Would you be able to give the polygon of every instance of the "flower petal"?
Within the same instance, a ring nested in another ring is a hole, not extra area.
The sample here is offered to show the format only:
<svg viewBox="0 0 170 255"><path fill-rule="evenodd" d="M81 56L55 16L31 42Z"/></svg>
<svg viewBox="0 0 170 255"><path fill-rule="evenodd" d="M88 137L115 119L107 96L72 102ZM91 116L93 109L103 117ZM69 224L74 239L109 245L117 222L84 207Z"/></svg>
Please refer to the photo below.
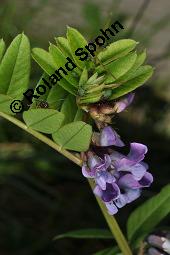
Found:
<svg viewBox="0 0 170 255"><path fill-rule="evenodd" d="M106 170L111 164L111 159L109 155L105 154L104 156L104 160L99 161L101 162L95 167L99 170L99 169L102 170Z"/></svg>
<svg viewBox="0 0 170 255"><path fill-rule="evenodd" d="M101 133L100 140L100 145L103 146L110 146L114 145L119 147L123 147L124 145L116 131L114 130L109 126L108 126L104 128Z"/></svg>
<svg viewBox="0 0 170 255"><path fill-rule="evenodd" d="M127 203L131 203L132 202L138 198L140 197L141 193L141 189L126 189L126 191L125 195Z"/></svg>
<svg viewBox="0 0 170 255"><path fill-rule="evenodd" d="M131 174L126 174L121 177L120 178L118 182L118 184L121 188L125 188L136 189L140 188L141 186L137 180L135 180L133 175Z"/></svg>
<svg viewBox="0 0 170 255"><path fill-rule="evenodd" d="M110 201L118 198L120 194L120 190L117 184L114 183L110 184L107 183L106 186L106 190L103 190L102 195L102 197L101 197L104 202L110 202Z"/></svg>
<svg viewBox="0 0 170 255"><path fill-rule="evenodd" d="M85 176L87 178L94 178L95 177L95 173L94 170L91 170L88 168L86 163L84 163L82 167L82 172L83 176Z"/></svg>
<svg viewBox="0 0 170 255"><path fill-rule="evenodd" d="M164 238L164 242L162 246L163 250L169 254L170 254L170 239Z"/></svg>
<svg viewBox="0 0 170 255"><path fill-rule="evenodd" d="M150 235L147 239L148 243L151 245L161 249L164 248L162 246L164 242L163 243L164 237L162 241L162 237L155 235Z"/></svg>
<svg viewBox="0 0 170 255"><path fill-rule="evenodd" d="M117 213L118 211L117 207L114 205L113 201L109 202L106 202L105 204L108 210L108 213L111 215L113 215Z"/></svg>
<svg viewBox="0 0 170 255"><path fill-rule="evenodd" d="M146 172L142 179L139 181L139 183L141 186L142 187L149 187L153 181L153 177L151 173L147 172Z"/></svg>
<svg viewBox="0 0 170 255"><path fill-rule="evenodd" d="M139 180L142 179L142 178L145 174L146 173L146 169L144 165L142 164L137 164L133 166L132 166L130 170L130 171L133 175L135 179L135 180Z"/></svg>
<svg viewBox="0 0 170 255"><path fill-rule="evenodd" d="M118 197L119 198L114 201L117 207L120 208L121 208L127 204L126 196L124 194L120 194L120 196Z"/></svg>
<svg viewBox="0 0 170 255"><path fill-rule="evenodd" d="M107 179L106 175L107 173L103 171L99 171L101 172L97 173L96 182L100 187L102 190L106 190L106 179Z"/></svg>
<svg viewBox="0 0 170 255"><path fill-rule="evenodd" d="M142 161L144 159L145 155L147 152L147 147L145 145L138 143L131 143L130 146L130 151L128 155L121 158L117 164L117 169L120 171L129 171L131 167Z"/></svg>
<svg viewBox="0 0 170 255"><path fill-rule="evenodd" d="M114 109L116 113L119 113L126 109L132 102L134 98L135 94L133 93L129 93L128 95L121 100L115 103Z"/></svg>
<svg viewBox="0 0 170 255"><path fill-rule="evenodd" d="M92 156L88 157L88 159L87 163L90 169L92 169L101 164L102 160L96 155L94 156Z"/></svg>
<svg viewBox="0 0 170 255"><path fill-rule="evenodd" d="M115 178L113 175L106 171L97 171L96 174L95 178L96 182L101 188L102 190L106 190L106 183L111 183L115 182L116 179Z"/></svg>
<svg viewBox="0 0 170 255"><path fill-rule="evenodd" d="M94 194L101 198L102 194L102 190L97 184L93 191Z"/></svg>
<svg viewBox="0 0 170 255"><path fill-rule="evenodd" d="M149 248L148 251L148 255L165 255L157 249L155 248Z"/></svg>
<svg viewBox="0 0 170 255"><path fill-rule="evenodd" d="M127 157L128 157L128 159L137 163L138 163L144 159L145 155L146 154L148 150L146 145L139 143L131 143L130 146L130 151Z"/></svg>
<svg viewBox="0 0 170 255"><path fill-rule="evenodd" d="M111 155L110 156L111 160L113 161L117 161L123 159L125 156L122 154L116 151L113 151Z"/></svg>

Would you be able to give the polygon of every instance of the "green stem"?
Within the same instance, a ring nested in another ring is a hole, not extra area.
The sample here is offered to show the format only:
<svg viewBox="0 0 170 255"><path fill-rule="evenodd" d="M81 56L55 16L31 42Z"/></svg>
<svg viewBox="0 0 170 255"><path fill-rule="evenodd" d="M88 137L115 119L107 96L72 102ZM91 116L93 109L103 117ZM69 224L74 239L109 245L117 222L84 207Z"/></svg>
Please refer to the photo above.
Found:
<svg viewBox="0 0 170 255"><path fill-rule="evenodd" d="M117 242L120 249L124 255L132 255L131 249L130 248L119 226L114 216L109 215L105 206L103 202L96 196L95 196L101 210L111 231L113 235ZM95 185L91 179L88 179L90 185L93 191Z"/></svg>
<svg viewBox="0 0 170 255"><path fill-rule="evenodd" d="M0 116L6 119L14 124L32 135L48 145L52 148L60 153L78 165L81 165L82 163L81 159L75 156L71 153L66 150L62 149L61 148L60 146L55 143L50 139L38 132L32 129L27 127L24 123L17 119L11 116L4 113L0 112Z"/></svg>
<svg viewBox="0 0 170 255"><path fill-rule="evenodd" d="M67 151L68 150L61 149L59 145L58 145L50 139L38 132L32 129L27 127L24 123L17 119L11 116L4 113L0 112L0 116L6 119L17 126L29 133L43 142L72 161L77 164L77 165L82 166L82 160L73 154ZM118 244L120 249L124 255L132 255L132 253L128 244L114 217L108 214L107 210L103 202L97 197L96 198L98 203L106 220L109 227ZM93 182L89 179L89 183L93 191L94 186Z"/></svg>

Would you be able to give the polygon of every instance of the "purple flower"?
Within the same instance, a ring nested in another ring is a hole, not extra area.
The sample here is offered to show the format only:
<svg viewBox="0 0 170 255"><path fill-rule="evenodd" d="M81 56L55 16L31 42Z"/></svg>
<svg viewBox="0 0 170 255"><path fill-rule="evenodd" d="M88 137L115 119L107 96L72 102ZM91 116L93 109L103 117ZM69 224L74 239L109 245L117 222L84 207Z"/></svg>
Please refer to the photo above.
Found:
<svg viewBox="0 0 170 255"><path fill-rule="evenodd" d="M147 148L145 145L138 143L130 143L130 151L128 155L124 155L118 152L112 150L109 146L114 145L120 147L124 146L124 144L121 140L118 134L110 127L106 127L101 131L99 145L105 147L106 151L104 155L100 155L100 157L96 154L94 152L88 153L87 158L88 157L87 161L83 163L82 171L83 175L88 178L94 178L96 185L94 189L94 193L102 199L106 206L108 210L109 214L114 215L119 209L135 200L140 196L142 188L150 186L153 181L153 177L148 171L148 165L143 162L144 157L147 152Z"/></svg>
<svg viewBox="0 0 170 255"><path fill-rule="evenodd" d="M106 189L106 183L112 183L114 180L115 182L115 177L110 173L107 170L108 168L111 164L111 160L109 155L105 155L104 158L105 159L102 159L95 155L94 157L93 155L89 157L87 163L84 163L82 167L82 171L83 175L87 178L93 178L95 179L97 184L104 190Z"/></svg>
<svg viewBox="0 0 170 255"><path fill-rule="evenodd" d="M145 174L139 181L135 180L134 176L131 174L126 174L121 177L120 178L118 182L119 186L122 188L138 189L144 187L149 187L153 181L153 178L151 174L147 172Z"/></svg>
<svg viewBox="0 0 170 255"><path fill-rule="evenodd" d="M145 145L138 143L131 143L130 146L130 151L128 155L126 156L115 151L109 156L111 157L113 166L118 170L116 171L129 172L134 176L134 179L139 180L144 176L148 168L148 165L141 161L144 159L145 155L147 152L147 148Z"/></svg>
<svg viewBox="0 0 170 255"><path fill-rule="evenodd" d="M115 132L117 131L113 130L110 126L108 126L104 128L101 133L100 138L100 145L103 146L110 146L114 145L119 147L123 147L125 144L121 141L120 136Z"/></svg>
<svg viewBox="0 0 170 255"><path fill-rule="evenodd" d="M102 190L106 190L106 188L107 184L111 184L116 180L114 176L107 171L105 170L99 170L97 171L96 172L96 177L95 175L96 183L97 183L99 187L101 187Z"/></svg>
<svg viewBox="0 0 170 255"><path fill-rule="evenodd" d="M108 212L111 216L112 215L116 214L118 211L118 209L114 203L113 199L112 201L108 202L105 203L106 206L108 210Z"/></svg>
<svg viewBox="0 0 170 255"><path fill-rule="evenodd" d="M134 98L135 94L133 93L129 93L128 95L119 101L115 103L114 109L116 113L119 113L126 109L132 102Z"/></svg>
<svg viewBox="0 0 170 255"><path fill-rule="evenodd" d="M148 244L151 246L148 250L148 254L151 255L157 254L161 255L159 254L164 254L165 251L167 253L165 254L170 254L170 239L168 234L164 235L158 234L160 235L151 234L153 235L149 235L147 239Z"/></svg>
<svg viewBox="0 0 170 255"><path fill-rule="evenodd" d="M101 197L104 202L109 202L118 198L120 194L120 190L117 184L113 182L114 183L107 183L106 185L106 189L104 190L98 185L95 187L94 192L94 193L100 197Z"/></svg>

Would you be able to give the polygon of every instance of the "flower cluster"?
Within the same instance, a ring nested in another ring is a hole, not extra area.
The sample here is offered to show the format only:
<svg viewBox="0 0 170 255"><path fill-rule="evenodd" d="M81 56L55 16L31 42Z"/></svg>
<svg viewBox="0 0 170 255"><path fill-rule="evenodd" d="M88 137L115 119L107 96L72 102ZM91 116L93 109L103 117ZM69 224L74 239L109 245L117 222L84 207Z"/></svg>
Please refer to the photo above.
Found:
<svg viewBox="0 0 170 255"><path fill-rule="evenodd" d="M87 157L83 164L82 168L82 172L85 177L94 179L96 185L94 189L94 193L102 199L111 215L117 213L118 209L133 201L139 197L141 193L142 188L150 186L153 181L153 177L151 173L148 172L148 165L143 162L144 157L147 152L147 147L140 143L130 143L130 151L128 155L124 155L120 153L115 150L113 150L111 146L123 147L125 145L115 130L114 130L109 126L102 128L101 133L94 134L97 138L97 145L94 150L87 152ZM119 102L116 107L117 112L121 112L133 99L131 97L127 97L127 100L124 99L123 103Z"/></svg>
<svg viewBox="0 0 170 255"><path fill-rule="evenodd" d="M105 153L99 156L92 151L87 153L87 161L83 164L82 168L82 172L85 177L94 179L96 184L94 191L94 193L102 199L107 207L110 214L114 214L117 213L118 209L133 201L139 197L143 187L148 187L152 184L153 179L152 175L148 172L148 165L143 162L144 157L147 152L147 148L145 145L138 143L130 143L130 151L128 155L124 155L116 151L111 149L112 145L119 147L123 147L124 145L116 131L109 126L108 126L103 129L99 135L99 145L106 148Z"/></svg>

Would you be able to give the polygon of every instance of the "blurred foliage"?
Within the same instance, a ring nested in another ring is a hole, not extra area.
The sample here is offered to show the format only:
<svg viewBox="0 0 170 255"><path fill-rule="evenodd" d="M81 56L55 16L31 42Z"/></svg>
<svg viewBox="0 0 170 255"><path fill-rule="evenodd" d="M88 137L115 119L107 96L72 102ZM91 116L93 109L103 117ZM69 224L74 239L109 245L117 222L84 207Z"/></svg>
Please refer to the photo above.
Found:
<svg viewBox="0 0 170 255"><path fill-rule="evenodd" d="M81 174L80 169L52 150L9 123L0 119L0 226L0 254L21 255L45 254L51 255L55 254L64 255L79 254L80 246L82 255L90 254L113 245L113 240L60 240L52 242L53 236L73 229L88 228L106 228L105 223L88 186ZM103 6L95 1L88 1L81 5L81 9L76 10L83 20L74 24L90 41L99 33L99 28L106 28L117 19L124 24L126 29L117 36L115 40L129 36L148 49L150 58L148 62L156 67L155 74L152 80L145 86L138 90L135 102L129 110L114 120L116 128L124 140L141 142L147 144L149 148L149 153L147 157L147 161L155 178L155 182L150 190L143 193L143 197L136 202L122 209L117 217L123 229L125 225L127 215L147 198L153 195L169 182L170 126L170 99L169 72L170 42L166 33L162 39L162 32L170 27L169 17L170 13L160 17L153 23L149 23L144 17L148 7L145 2L141 1L142 5L133 10L133 15L123 12L121 7L126 1L113 0L110 4L104 1L105 13L103 11ZM69 9L69 1L62 2L49 0L24 1L18 0L0 0L0 36L9 43L17 34L23 31L29 36L32 46L42 47L61 31L61 19L65 27L65 18L68 14L58 7L61 4ZM32 66L31 88L42 73L34 62ZM153 53L152 49L157 38L166 42L161 51L157 47ZM49 8L54 9L55 15L63 17L55 24ZM168 225L168 218L161 224ZM46 14L42 21L41 11ZM42 23L48 23L47 27L42 27ZM38 28L33 26L38 23ZM166 5L162 7L166 9Z"/></svg>

